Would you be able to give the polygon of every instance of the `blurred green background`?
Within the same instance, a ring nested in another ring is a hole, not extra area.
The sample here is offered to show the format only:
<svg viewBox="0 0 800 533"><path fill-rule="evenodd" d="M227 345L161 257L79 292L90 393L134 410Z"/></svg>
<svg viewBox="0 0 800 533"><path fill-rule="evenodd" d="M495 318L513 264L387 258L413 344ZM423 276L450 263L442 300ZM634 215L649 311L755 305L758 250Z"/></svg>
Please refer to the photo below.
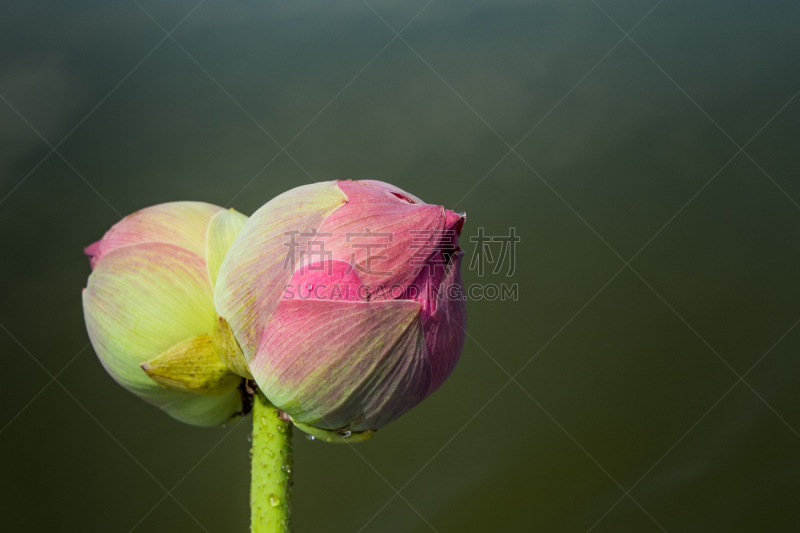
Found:
<svg viewBox="0 0 800 533"><path fill-rule="evenodd" d="M513 277L464 269L465 283L518 283L519 300L469 301L469 334L461 362L448 382L432 397L358 448L309 442L296 433L295 522L296 532L448 532L481 531L611 532L688 531L787 532L800 530L800 326L800 162L800 3L787 1L443 0L230 1L81 0L70 2L31 1L0 4L0 302L2 377L0 398L0 529L4 531L157 532L247 532L250 419L212 430L181 425L113 383L88 345L79 296L91 268L81 251L124 215L149 205L176 200L203 200L250 213L279 193L312 180L379 179L469 215L461 242L470 260L477 229L503 236L513 226L520 238Z"/></svg>

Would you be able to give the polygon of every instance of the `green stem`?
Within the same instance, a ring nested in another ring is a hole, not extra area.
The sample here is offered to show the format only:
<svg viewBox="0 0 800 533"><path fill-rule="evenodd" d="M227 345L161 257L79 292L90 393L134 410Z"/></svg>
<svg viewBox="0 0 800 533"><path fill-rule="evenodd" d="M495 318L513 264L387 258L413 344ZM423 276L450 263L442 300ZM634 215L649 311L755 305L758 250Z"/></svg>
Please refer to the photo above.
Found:
<svg viewBox="0 0 800 533"><path fill-rule="evenodd" d="M292 463L293 465L291 444L292 424L281 419L279 410L272 405L260 391L254 396L253 415L252 464L251 479L251 533L290 533Z"/></svg>

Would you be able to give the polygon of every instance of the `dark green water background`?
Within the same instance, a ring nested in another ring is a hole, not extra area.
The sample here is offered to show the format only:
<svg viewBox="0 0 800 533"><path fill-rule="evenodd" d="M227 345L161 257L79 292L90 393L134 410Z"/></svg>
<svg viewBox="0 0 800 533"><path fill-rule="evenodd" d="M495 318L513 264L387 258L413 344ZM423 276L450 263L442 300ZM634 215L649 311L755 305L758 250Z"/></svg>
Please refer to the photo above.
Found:
<svg viewBox="0 0 800 533"><path fill-rule="evenodd" d="M379 178L469 215L462 242L471 259L470 235L518 232L514 276L464 270L465 283L518 283L519 301L469 301L469 339L454 375L433 397L356 449L295 439L295 526L297 532L788 532L800 530L800 326L791 330L800 317L800 96L800 3L787 1L676 1L649 1L569 0L560 1L368 0L316 1L140 1L153 20L131 0L56 2L34 0L0 5L0 316L0 531L247 532L250 419L220 429L183 426L121 389L105 374L87 342L79 294L91 269L80 251L124 215L151 204L184 199L231 205L247 215L284 190L315 180Z"/></svg>

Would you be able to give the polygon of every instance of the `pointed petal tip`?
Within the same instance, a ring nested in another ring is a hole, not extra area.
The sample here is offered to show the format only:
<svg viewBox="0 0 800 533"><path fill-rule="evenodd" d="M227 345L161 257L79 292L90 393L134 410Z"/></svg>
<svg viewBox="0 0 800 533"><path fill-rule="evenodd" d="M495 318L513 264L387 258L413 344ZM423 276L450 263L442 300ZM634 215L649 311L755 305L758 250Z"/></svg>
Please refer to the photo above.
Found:
<svg viewBox="0 0 800 533"><path fill-rule="evenodd" d="M84 254L89 258L91 268L94 268L97 262L98 256L100 252L100 248L102 239L87 246L83 249Z"/></svg>
<svg viewBox="0 0 800 533"><path fill-rule="evenodd" d="M83 249L85 255L90 256L90 257L96 255L101 241L97 241L87 246Z"/></svg>
<svg viewBox="0 0 800 533"><path fill-rule="evenodd" d="M455 231L456 235L460 236L461 231L466 220L466 213L462 212L457 212L450 210L445 210L446 215L445 228L447 230L451 230Z"/></svg>

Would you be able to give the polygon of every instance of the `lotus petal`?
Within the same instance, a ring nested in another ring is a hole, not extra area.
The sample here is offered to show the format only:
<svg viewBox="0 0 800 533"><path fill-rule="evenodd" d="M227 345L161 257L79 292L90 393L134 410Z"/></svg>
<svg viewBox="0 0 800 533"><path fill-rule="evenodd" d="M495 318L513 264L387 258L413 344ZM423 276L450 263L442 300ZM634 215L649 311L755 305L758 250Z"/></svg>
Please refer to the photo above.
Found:
<svg viewBox="0 0 800 533"><path fill-rule="evenodd" d="M421 319L427 351L429 355L432 372L429 394L435 391L449 376L455 367L463 348L466 325L466 310L460 270L460 264L464 254L460 251L452 256L451 262L446 265L436 265L431 270L425 269L415 282L413 290L419 290L416 300L422 304Z"/></svg>
<svg viewBox="0 0 800 533"><path fill-rule="evenodd" d="M362 183L369 184L383 189L393 194L397 197L409 203L414 203L422 205L427 204L418 197L400 188L388 183L376 180L358 180Z"/></svg>
<svg viewBox="0 0 800 533"><path fill-rule="evenodd" d="M182 247L164 242L121 246L105 254L94 270L83 293L84 315L91 341L104 367L121 385L148 401L172 413L181 412L178 418L199 425L220 424L242 410L241 399L236 391L225 396L213 398L179 392L165 388L154 381L140 368L141 364L157 357L181 342L211 332L216 318L213 308L212 291L204 258ZM199 409L196 405L220 407L212 409Z"/></svg>
<svg viewBox="0 0 800 533"><path fill-rule="evenodd" d="M171 202L145 208L125 217L106 232L102 239L87 247L84 251L89 256L93 268L103 256L120 247L148 243L164 243L177 245L204 257L206 249L206 229L213 216L223 209L215 205L199 202Z"/></svg>
<svg viewBox="0 0 800 533"><path fill-rule="evenodd" d="M252 215L233 244L220 269L215 290L215 304L218 315L227 320L247 360L251 360L272 314L281 300L284 291L296 268L300 266L301 255L306 249L307 242L313 238L313 230L317 230L328 216L346 203L347 198L334 182L323 182L296 188L280 195L263 206Z"/></svg>
<svg viewBox="0 0 800 533"><path fill-rule="evenodd" d="M211 335L205 334L187 339L173 346L155 359L142 363L141 367L148 376L161 385L172 390L210 396L222 396L236 389L241 381L241 377L231 372L225 363L215 353Z"/></svg>
<svg viewBox="0 0 800 533"><path fill-rule="evenodd" d="M209 222L207 230L205 256L212 288L216 285L217 276L220 268L231 246L249 218L233 209L218 211Z"/></svg>
<svg viewBox="0 0 800 533"><path fill-rule="evenodd" d="M321 234L331 234L324 239L326 249L332 251L332 259L350 263L366 284L372 286L371 292L395 286L405 288L416 276L415 270L434 253L445 227L446 215L442 206L409 203L383 187L356 181L339 181L339 186L349 199L347 205L333 213L325 222L319 230Z"/></svg>
<svg viewBox="0 0 800 533"><path fill-rule="evenodd" d="M251 362L251 370L258 384L271 402L300 422L324 429L346 429L355 432L379 428L403 414L427 394L430 382L430 368L419 318L420 303L408 301L362 302L307 300L283 300L277 309L255 357Z"/></svg>

